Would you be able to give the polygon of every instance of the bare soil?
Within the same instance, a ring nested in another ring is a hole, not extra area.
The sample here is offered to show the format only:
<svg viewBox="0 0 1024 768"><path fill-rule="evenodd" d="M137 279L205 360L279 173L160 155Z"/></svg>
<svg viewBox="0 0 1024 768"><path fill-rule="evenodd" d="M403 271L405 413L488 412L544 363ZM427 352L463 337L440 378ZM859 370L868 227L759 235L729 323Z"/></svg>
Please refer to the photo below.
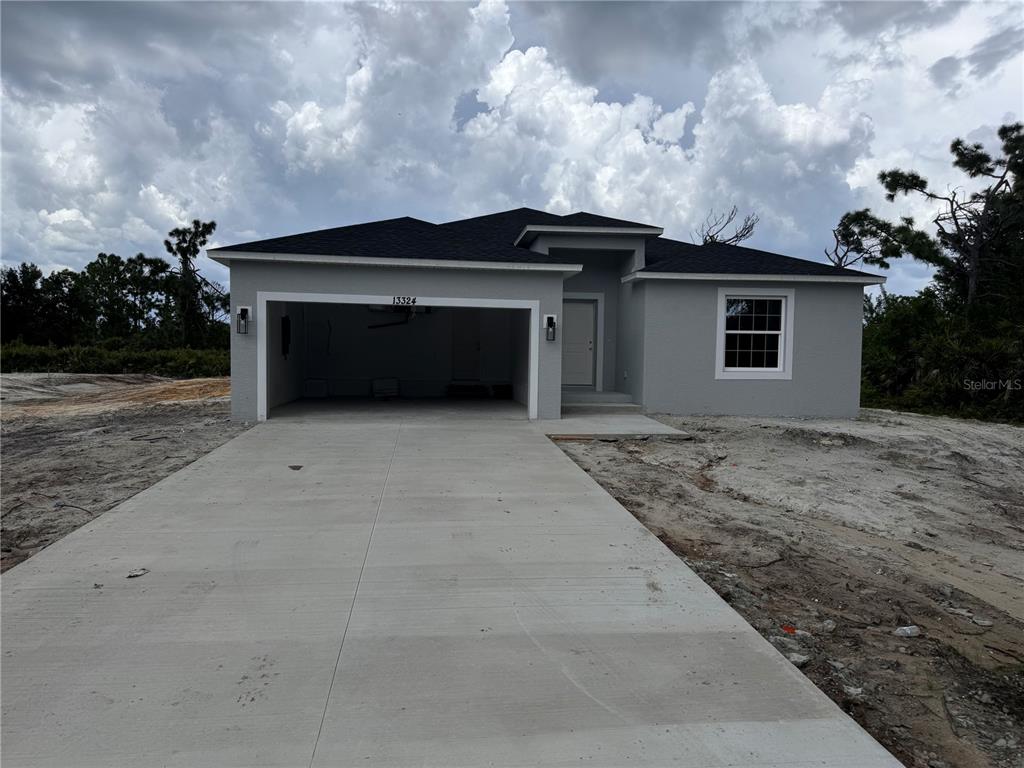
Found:
<svg viewBox="0 0 1024 768"><path fill-rule="evenodd" d="M974 767L1021 768L1024 758L1024 428L866 409L858 420L802 420L720 417L658 417L687 434L678 438L562 440L560 446L836 702L897 757L912 768ZM896 629L917 626L918 636L900 637Z"/></svg>
<svg viewBox="0 0 1024 768"><path fill-rule="evenodd" d="M0 571L8 569L106 511L239 434L247 425L231 422L228 378L176 380L140 375L4 374L0 379L0 448L3 457L0 472Z"/></svg>

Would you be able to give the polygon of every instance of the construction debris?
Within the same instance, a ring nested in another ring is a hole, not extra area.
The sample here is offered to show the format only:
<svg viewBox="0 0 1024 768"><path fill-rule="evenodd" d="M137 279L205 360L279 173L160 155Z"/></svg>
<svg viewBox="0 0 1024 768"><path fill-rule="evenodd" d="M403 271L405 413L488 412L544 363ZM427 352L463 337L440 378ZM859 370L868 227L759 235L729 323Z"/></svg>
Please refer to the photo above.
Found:
<svg viewBox="0 0 1024 768"><path fill-rule="evenodd" d="M921 635L921 631L919 627L915 625L899 627L894 630L892 634L898 637L913 638Z"/></svg>

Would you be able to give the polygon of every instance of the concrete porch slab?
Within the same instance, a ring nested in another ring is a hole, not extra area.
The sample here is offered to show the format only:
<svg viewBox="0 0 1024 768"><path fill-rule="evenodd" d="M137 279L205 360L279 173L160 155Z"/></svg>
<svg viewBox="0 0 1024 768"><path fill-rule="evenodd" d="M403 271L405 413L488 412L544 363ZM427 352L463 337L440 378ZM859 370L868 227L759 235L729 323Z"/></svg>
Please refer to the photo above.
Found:
<svg viewBox="0 0 1024 768"><path fill-rule="evenodd" d="M562 413L562 419L540 420L534 422L544 434L564 436L582 436L595 435L618 436L638 436L655 434L664 435L682 435L682 432L639 413L606 413L590 411Z"/></svg>

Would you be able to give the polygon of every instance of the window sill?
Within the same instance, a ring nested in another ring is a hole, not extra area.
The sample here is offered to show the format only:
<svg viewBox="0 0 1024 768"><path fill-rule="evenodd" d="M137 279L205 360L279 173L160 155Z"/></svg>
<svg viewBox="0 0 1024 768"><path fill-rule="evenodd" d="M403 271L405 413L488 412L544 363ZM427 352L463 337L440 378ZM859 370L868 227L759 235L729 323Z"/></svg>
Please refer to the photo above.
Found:
<svg viewBox="0 0 1024 768"><path fill-rule="evenodd" d="M724 370L718 369L715 374L715 380L792 380L792 375L790 371L782 370Z"/></svg>

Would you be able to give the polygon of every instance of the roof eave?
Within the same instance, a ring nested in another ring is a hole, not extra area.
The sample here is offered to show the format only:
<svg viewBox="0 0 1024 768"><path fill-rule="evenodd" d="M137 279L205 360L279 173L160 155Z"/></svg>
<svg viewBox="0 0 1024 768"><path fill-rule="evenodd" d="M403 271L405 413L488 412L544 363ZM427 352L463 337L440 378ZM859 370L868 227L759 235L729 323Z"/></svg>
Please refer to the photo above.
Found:
<svg viewBox="0 0 1024 768"><path fill-rule="evenodd" d="M645 237L652 236L660 236L664 230L659 227L618 227L547 225L526 225L514 241L513 246L528 246L540 234L596 235L629 235Z"/></svg>
<svg viewBox="0 0 1024 768"><path fill-rule="evenodd" d="M438 259L363 257L343 255L247 252L218 249L207 249L207 255L216 262L229 267L233 261L242 262L304 263L343 266L364 266L456 269L469 269L499 271L530 271L574 274L583 270L583 264L544 262L510 262L456 259Z"/></svg>
<svg viewBox="0 0 1024 768"><path fill-rule="evenodd" d="M620 282L625 283L637 280L729 281L734 282L793 282L838 283L869 285L885 284L887 277L867 274L855 275L803 275L781 274L743 274L709 273L657 272L636 271L622 277Z"/></svg>

